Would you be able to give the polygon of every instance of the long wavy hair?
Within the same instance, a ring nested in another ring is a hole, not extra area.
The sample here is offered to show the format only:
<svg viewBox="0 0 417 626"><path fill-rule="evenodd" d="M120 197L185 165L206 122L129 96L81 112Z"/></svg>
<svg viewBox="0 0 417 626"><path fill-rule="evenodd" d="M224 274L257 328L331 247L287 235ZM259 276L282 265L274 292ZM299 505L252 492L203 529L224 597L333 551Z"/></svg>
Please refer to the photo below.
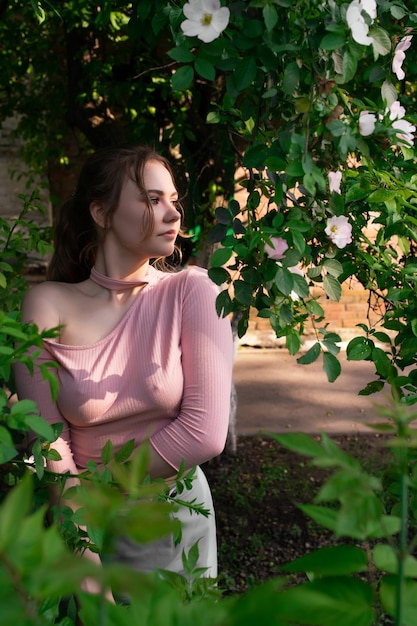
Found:
<svg viewBox="0 0 417 626"><path fill-rule="evenodd" d="M144 236L151 233L153 228L153 207L144 187L143 176L145 165L150 161L156 161L163 164L170 173L175 184L172 169L167 159L147 146L128 146L116 147L112 146L100 149L90 156L82 167L74 194L61 206L55 229L54 251L47 270L47 279L71 283L80 282L88 278L95 261L100 232L90 213L90 206L93 201L102 205L105 211L106 223L110 224L111 218L118 206L123 185L128 177L132 179L146 199L147 211Z"/></svg>

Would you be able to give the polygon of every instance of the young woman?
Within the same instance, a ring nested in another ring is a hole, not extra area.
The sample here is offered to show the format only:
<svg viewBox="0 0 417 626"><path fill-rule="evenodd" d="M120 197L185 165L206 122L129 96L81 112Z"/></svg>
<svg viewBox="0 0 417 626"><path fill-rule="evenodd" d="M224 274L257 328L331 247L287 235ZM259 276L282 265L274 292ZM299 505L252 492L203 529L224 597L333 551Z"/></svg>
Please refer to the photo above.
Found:
<svg viewBox="0 0 417 626"><path fill-rule="evenodd" d="M158 567L182 573L181 553L199 540L200 566L206 567L208 576L217 576L217 553L214 515L210 491L200 464L221 453L227 436L233 354L230 321L218 318L215 308L216 288L202 268L192 268L176 272L166 272L155 268L151 261L173 254L181 220L178 194L168 162L151 149L137 147L105 148L91 156L83 168L74 195L63 207L57 225L55 251L48 268L48 280L32 288L24 298L23 319L35 323L41 330L60 326L59 337L45 341L41 360L58 362L59 395L56 404L51 399L49 387L37 373L32 377L24 366L17 367L16 378L19 398L35 399L43 417L51 424L61 422L64 430L53 446L60 454L61 460L47 462L50 470L76 476L91 459L101 463L101 450L109 439L116 450L133 438L138 446L146 439L150 445L150 476L172 480L184 459L187 469L197 465L197 475L192 490L181 495L203 503L212 513L207 517L187 514L182 543L175 547L171 537L150 546L135 544L127 539L119 542L117 557L141 571L151 571Z"/></svg>

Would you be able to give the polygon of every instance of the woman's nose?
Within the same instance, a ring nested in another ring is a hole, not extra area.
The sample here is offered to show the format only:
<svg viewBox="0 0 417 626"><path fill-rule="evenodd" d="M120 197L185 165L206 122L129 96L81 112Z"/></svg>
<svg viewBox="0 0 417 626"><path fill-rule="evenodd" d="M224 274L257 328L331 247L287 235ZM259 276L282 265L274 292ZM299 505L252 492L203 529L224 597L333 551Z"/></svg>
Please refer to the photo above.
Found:
<svg viewBox="0 0 417 626"><path fill-rule="evenodd" d="M167 211L166 218L164 218L168 221L176 221L181 219L181 213L177 207L171 203L169 203L169 210Z"/></svg>

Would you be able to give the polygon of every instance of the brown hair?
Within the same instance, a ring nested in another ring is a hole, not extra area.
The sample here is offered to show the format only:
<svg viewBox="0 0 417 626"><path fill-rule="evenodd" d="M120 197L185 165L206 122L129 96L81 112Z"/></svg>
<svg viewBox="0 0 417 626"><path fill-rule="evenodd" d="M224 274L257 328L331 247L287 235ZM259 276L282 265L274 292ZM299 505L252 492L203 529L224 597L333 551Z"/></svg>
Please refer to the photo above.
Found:
<svg viewBox="0 0 417 626"><path fill-rule="evenodd" d="M55 247L47 272L47 279L71 283L80 282L89 277L91 269L94 264L99 237L99 232L90 212L91 202L99 202L106 209L106 220L108 223L117 208L122 188L127 177L131 177L147 200L148 211L145 228L147 235L153 228L153 208L144 188L143 177L144 167L150 161L157 161L163 164L175 180L168 160L147 146L130 146L116 147L112 146L100 149L90 156L82 167L74 194L61 206L55 229Z"/></svg>

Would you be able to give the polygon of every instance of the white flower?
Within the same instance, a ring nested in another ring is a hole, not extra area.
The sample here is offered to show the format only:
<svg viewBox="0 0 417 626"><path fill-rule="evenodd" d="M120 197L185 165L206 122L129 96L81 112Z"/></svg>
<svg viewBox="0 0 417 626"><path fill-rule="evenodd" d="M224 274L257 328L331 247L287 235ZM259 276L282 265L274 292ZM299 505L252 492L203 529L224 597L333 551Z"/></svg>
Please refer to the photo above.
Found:
<svg viewBox="0 0 417 626"><path fill-rule="evenodd" d="M363 11L367 14L372 22L377 17L376 0L353 0L348 7L346 14L346 20L350 29L351 29L353 39L358 43L368 46L372 44L373 40L368 34L369 30L369 26L363 15Z"/></svg>
<svg viewBox="0 0 417 626"><path fill-rule="evenodd" d="M386 112L389 112L389 117L392 122L392 126L396 131L397 142L399 146L410 147L414 145L414 138L413 134L416 130L416 127L407 120L403 119L406 113L405 109L398 100L395 100Z"/></svg>
<svg viewBox="0 0 417 626"><path fill-rule="evenodd" d="M414 134L417 128L408 121L404 119L399 119L393 122L392 126L396 131L397 142L399 146L412 147L414 143Z"/></svg>
<svg viewBox="0 0 417 626"><path fill-rule="evenodd" d="M359 119L359 131L362 136L368 136L373 133L375 129L376 119L376 115L367 111L361 111Z"/></svg>
<svg viewBox="0 0 417 626"><path fill-rule="evenodd" d="M402 106L398 100L397 100L393 102L389 108L389 116L391 121L398 119L402 119L405 115L406 112L404 107Z"/></svg>
<svg viewBox="0 0 417 626"><path fill-rule="evenodd" d="M329 171L328 174L329 186L330 192L334 192L340 194L341 194L341 191L340 186L342 177L342 173L340 170L335 172Z"/></svg>
<svg viewBox="0 0 417 626"><path fill-rule="evenodd" d="M352 241L352 227L348 220L348 218L344 216L335 216L328 219L325 231L326 234L335 245L339 248L343 248Z"/></svg>
<svg viewBox="0 0 417 626"><path fill-rule="evenodd" d="M280 260L280 259L284 258L285 251L288 249L288 245L284 238L278 238L272 237L270 238L272 245L265 244L265 252L269 258L276 260Z"/></svg>
<svg viewBox="0 0 417 626"><path fill-rule="evenodd" d="M189 37L196 36L203 42L208 43L216 39L227 26L229 21L230 13L229 9L220 5L220 0L188 0L183 9L183 13L187 19L181 24L181 28L185 35Z"/></svg>
<svg viewBox="0 0 417 626"><path fill-rule="evenodd" d="M392 70L397 76L398 80L402 80L405 78L405 74L402 68L402 65L405 58L405 52L411 45L412 35L408 35L401 39L401 40L396 46L392 63Z"/></svg>

